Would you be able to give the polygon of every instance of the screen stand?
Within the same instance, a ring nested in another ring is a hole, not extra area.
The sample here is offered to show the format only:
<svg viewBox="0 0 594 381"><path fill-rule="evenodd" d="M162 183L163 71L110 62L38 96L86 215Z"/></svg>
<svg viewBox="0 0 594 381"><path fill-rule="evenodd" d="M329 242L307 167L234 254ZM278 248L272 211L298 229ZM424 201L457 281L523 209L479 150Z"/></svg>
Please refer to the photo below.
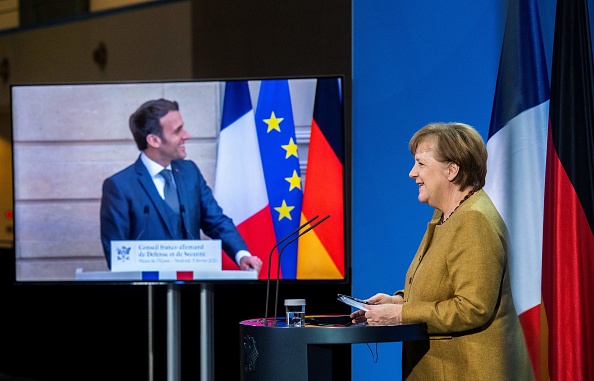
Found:
<svg viewBox="0 0 594 381"><path fill-rule="evenodd" d="M167 381L179 381L181 372L180 371L180 289L178 284L172 283L168 283L167 286Z"/></svg>
<svg viewBox="0 0 594 381"><path fill-rule="evenodd" d="M148 307L148 369L149 381L154 381L154 366L153 335L153 285L149 283L148 288L148 293L147 297Z"/></svg>
<svg viewBox="0 0 594 381"><path fill-rule="evenodd" d="M179 381L181 373L180 370L180 349L181 345L180 324L180 289L178 284L174 283L167 283L167 381ZM214 353L213 338L213 308L212 285L209 283L200 283L200 381L206 381L213 380ZM151 370L148 374L152 374Z"/></svg>
<svg viewBox="0 0 594 381"><path fill-rule="evenodd" d="M213 285L208 283L201 283L200 300L200 369L200 379L204 381L214 380L213 368L214 370L214 347L213 343L214 327L213 300Z"/></svg>
<svg viewBox="0 0 594 381"><path fill-rule="evenodd" d="M213 303L213 294L212 285L208 283L201 283L200 298L200 380L205 381L213 380L214 352L212 335L214 334ZM180 290L179 284L173 283L167 283L167 381L180 381L181 377L180 366ZM152 375L152 365L148 364L151 368L148 375ZM152 305L150 311L149 315L152 314ZM148 354L150 359L151 353Z"/></svg>

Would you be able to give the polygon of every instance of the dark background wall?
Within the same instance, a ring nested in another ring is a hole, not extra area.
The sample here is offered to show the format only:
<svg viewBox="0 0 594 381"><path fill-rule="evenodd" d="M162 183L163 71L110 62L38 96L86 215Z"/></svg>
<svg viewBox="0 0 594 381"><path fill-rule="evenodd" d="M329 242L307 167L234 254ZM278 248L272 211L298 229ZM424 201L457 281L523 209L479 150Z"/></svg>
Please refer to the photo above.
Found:
<svg viewBox="0 0 594 381"><path fill-rule="evenodd" d="M13 285L14 267L12 249L2 249L0 255L0 373L39 381L98 380L148 380L148 290L146 286L128 285L99 286L45 285ZM306 0L241 2L226 0L191 1L191 34L184 38L191 40L192 78L223 78L344 74L347 80L345 87L345 100L350 123L351 81L351 2L343 0L324 2ZM263 282L249 284L218 284L214 286L214 308L215 380L239 380L239 321L264 315L266 289ZM196 285L181 285L182 380L196 380L200 379L199 324L200 287ZM279 300L290 297L306 297L308 314L348 313L349 309L334 300L337 293L350 293L350 284L319 283L303 285L281 282ZM155 380L164 380L166 376L166 286L154 286L154 328ZM107 80L147 80L175 78L177 74L167 75L166 69L138 78L115 73L101 74ZM61 62L52 69L49 61L50 77L73 82L89 80L84 72L79 75L66 72ZM150 50L153 42L148 38L133 41L141 50ZM345 380L350 378L350 353L345 353L343 367ZM165 61L175 61L166 48L154 55ZM142 18L142 26L159 25L159 19ZM38 81L21 72L15 75L21 82ZM130 54L130 66L141 68L134 55ZM129 42L116 42L106 44L111 50ZM39 60L46 53L40 49ZM177 41L166 41L173 46ZM62 34L68 40L68 31Z"/></svg>

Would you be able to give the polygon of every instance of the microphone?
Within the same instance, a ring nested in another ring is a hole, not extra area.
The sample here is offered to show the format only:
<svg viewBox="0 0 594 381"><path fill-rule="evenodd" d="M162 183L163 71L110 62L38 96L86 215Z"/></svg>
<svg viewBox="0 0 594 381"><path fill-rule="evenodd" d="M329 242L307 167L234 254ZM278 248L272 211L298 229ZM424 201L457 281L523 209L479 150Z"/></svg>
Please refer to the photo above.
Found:
<svg viewBox="0 0 594 381"><path fill-rule="evenodd" d="M329 214L323 218L315 223L315 224L309 227L298 235L285 244L281 249L278 256L277 278L276 287L275 307L274 312L275 310L274 319L274 325L277 325L276 317L276 313L278 306L279 282L280 276L279 278L280 266L280 260L283 250L293 242L319 225L331 216Z"/></svg>
<svg viewBox="0 0 594 381"><path fill-rule="evenodd" d="M135 240L139 240L140 238L144 233L148 225L149 217L149 206L147 205L145 205L143 210L144 222L143 227L140 232L135 239Z"/></svg>
<svg viewBox="0 0 594 381"><path fill-rule="evenodd" d="M186 235L186 237L192 240L194 240L194 238L190 232L186 227L184 222L185 220L185 208L183 204L180 204L180 208L181 222L182 231L185 231Z"/></svg>
<svg viewBox="0 0 594 381"><path fill-rule="evenodd" d="M275 297L274 322L275 327L277 323L276 317L278 305L278 296L279 290L280 270L281 256L286 247L290 245L293 242L319 225L331 216L329 214L323 218L315 223L314 225L310 225L307 229L303 231L296 236L291 239L283 246L279 252L278 257L277 270L276 293ZM266 322L267 327L267 316L265 316ZM317 219L317 216L313 219L312 220Z"/></svg>
<svg viewBox="0 0 594 381"><path fill-rule="evenodd" d="M268 312L269 299L270 279L270 273L272 256L275 249L281 244L298 232L303 228L315 220L320 216L317 215L312 218L304 223L296 229L290 233L281 240L274 245L271 250L269 255L268 266L267 288L266 301L266 306L264 318L265 320L265 326L267 326L268 320L268 316L267 318ZM277 276L278 278L278 271Z"/></svg>

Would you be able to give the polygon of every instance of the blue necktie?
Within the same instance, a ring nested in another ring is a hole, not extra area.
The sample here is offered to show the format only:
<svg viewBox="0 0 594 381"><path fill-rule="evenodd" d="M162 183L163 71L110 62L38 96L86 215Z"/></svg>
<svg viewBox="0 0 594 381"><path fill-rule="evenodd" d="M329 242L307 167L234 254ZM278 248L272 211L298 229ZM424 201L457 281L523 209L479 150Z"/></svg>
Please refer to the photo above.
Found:
<svg viewBox="0 0 594 381"><path fill-rule="evenodd" d="M178 195L174 184L173 183L171 170L165 169L160 172L160 175L164 178L165 182L164 191L164 198L166 202L171 208L175 213L179 214L180 209Z"/></svg>

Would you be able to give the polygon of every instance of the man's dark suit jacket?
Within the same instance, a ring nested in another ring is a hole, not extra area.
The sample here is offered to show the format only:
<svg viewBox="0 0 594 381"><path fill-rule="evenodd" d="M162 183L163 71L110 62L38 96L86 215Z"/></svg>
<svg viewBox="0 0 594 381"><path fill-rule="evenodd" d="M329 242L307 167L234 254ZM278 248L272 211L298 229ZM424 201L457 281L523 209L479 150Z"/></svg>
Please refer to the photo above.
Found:
<svg viewBox="0 0 594 381"><path fill-rule="evenodd" d="M238 250L248 250L245 242L236 228L232 219L225 215L213 196L211 191L196 164L189 160L176 160L172 162L172 170L178 191L182 220L182 235L178 236L175 229L168 221L167 215L171 216L171 211L159 194L149 173L139 157L135 163L104 180L100 215L101 219L101 239L107 261L110 266L110 240L159 240L200 239L200 230L213 239L221 239L223 250L234 260Z"/></svg>

